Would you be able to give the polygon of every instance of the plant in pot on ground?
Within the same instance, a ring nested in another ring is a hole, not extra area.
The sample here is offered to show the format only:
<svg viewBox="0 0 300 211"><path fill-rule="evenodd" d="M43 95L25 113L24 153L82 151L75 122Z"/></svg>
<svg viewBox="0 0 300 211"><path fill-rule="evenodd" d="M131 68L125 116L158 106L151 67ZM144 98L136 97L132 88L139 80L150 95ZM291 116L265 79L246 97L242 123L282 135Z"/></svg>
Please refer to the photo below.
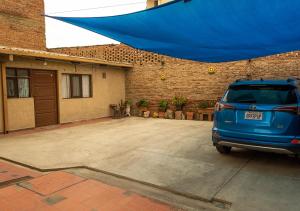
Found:
<svg viewBox="0 0 300 211"><path fill-rule="evenodd" d="M150 116L150 111L148 111L149 102L147 100L143 99L142 99L141 100L137 102L137 107L139 108L140 112L141 115L139 116L143 116L147 118Z"/></svg>
<svg viewBox="0 0 300 211"><path fill-rule="evenodd" d="M159 103L159 118L165 118L165 113L168 107L168 101L166 100L161 100Z"/></svg>
<svg viewBox="0 0 300 211"><path fill-rule="evenodd" d="M131 112L132 100L129 99L125 101L126 107L126 111L125 116L131 116Z"/></svg>
<svg viewBox="0 0 300 211"><path fill-rule="evenodd" d="M186 98L182 96L175 96L172 101L172 104L176 107L175 118L179 120L184 119L184 116L182 111L184 106L187 104L187 98Z"/></svg>
<svg viewBox="0 0 300 211"><path fill-rule="evenodd" d="M192 111L187 111L186 114L186 119L189 120L193 120L194 118L194 112ZM191 109L194 110L195 108L194 104L192 107L191 105Z"/></svg>
<svg viewBox="0 0 300 211"><path fill-rule="evenodd" d="M158 118L159 117L159 113L157 112L153 112L152 115L153 118Z"/></svg>
<svg viewBox="0 0 300 211"><path fill-rule="evenodd" d="M193 120L194 118L194 112L189 111L187 112L186 113L186 119L189 120Z"/></svg>
<svg viewBox="0 0 300 211"><path fill-rule="evenodd" d="M201 101L200 103L199 101L198 107L198 111L200 118L200 120L212 120L213 113L214 109L212 108L213 104L212 102L206 101Z"/></svg>
<svg viewBox="0 0 300 211"><path fill-rule="evenodd" d="M200 103L199 101L198 108L201 109L205 109L209 107L209 102L205 101L201 101Z"/></svg>

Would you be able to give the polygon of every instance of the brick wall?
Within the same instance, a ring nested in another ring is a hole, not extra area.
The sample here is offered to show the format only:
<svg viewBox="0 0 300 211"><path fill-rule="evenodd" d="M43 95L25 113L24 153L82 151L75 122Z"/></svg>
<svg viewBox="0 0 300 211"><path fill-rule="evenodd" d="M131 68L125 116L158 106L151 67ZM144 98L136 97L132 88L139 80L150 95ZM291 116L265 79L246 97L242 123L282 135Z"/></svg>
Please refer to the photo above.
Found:
<svg viewBox="0 0 300 211"><path fill-rule="evenodd" d="M298 52L284 54L255 59L250 62L245 61L211 64L178 59L173 58L141 51L122 45L105 45L103 46L95 46L55 49L50 49L52 51L74 55L105 59L110 61L123 62L129 62L134 64L134 68L128 71L126 77L126 97L135 101L144 98L150 100L152 109L156 108L159 100L164 99L171 99L175 95L182 95L188 98L190 104L185 108L191 111L199 101L213 101L221 97L229 84L237 79L249 77L255 79L263 78L268 79L285 79L289 77L300 77L300 56ZM209 69L215 69L215 74L209 74Z"/></svg>
<svg viewBox="0 0 300 211"><path fill-rule="evenodd" d="M40 14L44 14L44 5L43 0L0 0L0 45L14 47L26 48L33 49L44 50L46 49L45 40L45 24L44 17Z"/></svg>
<svg viewBox="0 0 300 211"><path fill-rule="evenodd" d="M157 1L158 5L159 5L172 1L170 0L147 0L147 8L151 8L155 6L155 3L153 2Z"/></svg>

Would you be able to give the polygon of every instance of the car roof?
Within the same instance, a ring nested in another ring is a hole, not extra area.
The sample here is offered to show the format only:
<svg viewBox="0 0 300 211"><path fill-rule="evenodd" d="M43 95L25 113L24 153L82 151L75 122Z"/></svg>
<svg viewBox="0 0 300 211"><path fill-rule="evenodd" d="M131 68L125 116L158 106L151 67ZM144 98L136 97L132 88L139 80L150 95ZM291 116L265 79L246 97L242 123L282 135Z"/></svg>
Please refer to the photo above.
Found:
<svg viewBox="0 0 300 211"><path fill-rule="evenodd" d="M297 79L278 80L266 80L260 79L262 80L238 80L231 84L230 86L234 86L251 85L288 85L297 87Z"/></svg>

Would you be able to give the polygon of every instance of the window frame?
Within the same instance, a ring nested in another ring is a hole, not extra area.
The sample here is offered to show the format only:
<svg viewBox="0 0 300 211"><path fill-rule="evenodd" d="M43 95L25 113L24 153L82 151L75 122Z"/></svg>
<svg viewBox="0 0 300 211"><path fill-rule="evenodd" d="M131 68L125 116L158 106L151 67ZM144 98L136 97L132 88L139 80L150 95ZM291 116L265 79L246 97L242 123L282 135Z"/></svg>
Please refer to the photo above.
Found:
<svg viewBox="0 0 300 211"><path fill-rule="evenodd" d="M61 75L65 75L69 76L70 82L69 86L70 85L69 89L70 91L69 96L71 97L67 98L63 97L63 99L78 99L93 98L93 92L92 75L90 74L74 74L64 73ZM83 97L83 90L82 81L83 76L88 76L89 78L89 97ZM79 77L79 82L80 96L74 96L73 89L73 78L76 78L74 77Z"/></svg>
<svg viewBox="0 0 300 211"><path fill-rule="evenodd" d="M7 98L12 98L10 99L17 98L31 98L31 71L30 69L22 68L6 68L6 82L8 85L7 81L10 80L12 80L14 83L15 95L13 96L9 96L8 91L8 86L7 89ZM19 84L18 79L28 79L28 90L29 92L28 97L20 97L19 88ZM25 71L23 70L27 71L27 76L18 76L18 71L23 71L21 70ZM14 71L14 76L8 76L7 73L9 71Z"/></svg>

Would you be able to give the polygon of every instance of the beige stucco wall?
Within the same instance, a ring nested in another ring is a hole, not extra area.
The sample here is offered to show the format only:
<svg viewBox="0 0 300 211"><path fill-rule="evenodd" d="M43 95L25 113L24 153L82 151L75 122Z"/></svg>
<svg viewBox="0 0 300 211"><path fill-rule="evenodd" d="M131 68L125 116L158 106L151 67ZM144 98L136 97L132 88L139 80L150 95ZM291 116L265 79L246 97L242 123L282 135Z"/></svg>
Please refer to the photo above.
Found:
<svg viewBox="0 0 300 211"><path fill-rule="evenodd" d="M8 99L7 106L8 104L8 131L20 130L21 129L34 128L35 126L34 104L34 99L32 98L10 98L12 99Z"/></svg>
<svg viewBox="0 0 300 211"><path fill-rule="evenodd" d="M8 62L6 67L27 68L33 69L56 70L57 72L58 100L58 108L59 123L64 123L83 120L92 119L111 116L111 112L109 106L111 104L118 104L120 101L125 99L125 69L107 66L86 64L73 64L69 62L62 62L48 61L46 66L43 61L32 59L19 57L15 57L13 62ZM61 80L61 76L63 73L92 74L93 94L92 98L66 99L62 99ZM26 99L8 99L8 106L9 118L8 120L9 130L16 130L34 127L34 98L28 98ZM3 131L2 119L3 113L1 109L0 114L0 128ZM106 72L106 79L102 79L102 73ZM2 105L1 101L2 97L0 97L0 105Z"/></svg>
<svg viewBox="0 0 300 211"><path fill-rule="evenodd" d="M92 78L93 88L92 86L93 94L93 98L69 99L64 99L60 98L60 122L63 123L81 120L91 119L104 117L111 116L110 111L109 104L118 104L120 101L125 99L125 74L124 70L113 69L105 67L99 67L92 69L88 66L83 66L77 69L76 74L91 74ZM75 70L69 69L62 72L64 73L75 73ZM102 79L102 74L106 71L106 79ZM61 73L59 76L59 80L60 82ZM60 87L60 94L62 91Z"/></svg>

